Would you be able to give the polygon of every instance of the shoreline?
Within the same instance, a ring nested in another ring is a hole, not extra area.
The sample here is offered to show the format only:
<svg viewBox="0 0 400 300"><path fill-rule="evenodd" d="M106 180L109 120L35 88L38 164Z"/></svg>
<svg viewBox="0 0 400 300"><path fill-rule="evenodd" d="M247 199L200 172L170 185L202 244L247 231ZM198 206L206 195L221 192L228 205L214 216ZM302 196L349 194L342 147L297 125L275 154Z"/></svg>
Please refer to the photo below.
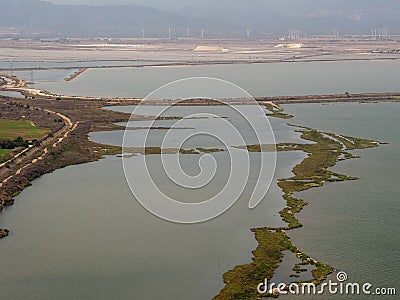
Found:
<svg viewBox="0 0 400 300"><path fill-rule="evenodd" d="M294 198L292 193L323 185L325 181L333 181L356 180L354 178L332 172L326 169L340 161L339 152L346 159L355 158L345 150L361 149L380 146L378 142L315 131L310 128L296 126L302 133L302 138L316 140L316 145L287 143L277 145L277 151L295 151L302 150L310 155L293 169L295 178L279 179L278 184L284 193L284 198L287 202L287 207L280 212L281 217L289 226L276 228L271 227L251 229L258 243L257 249L253 251L254 257L252 264L237 266L232 270L225 273L224 280L228 287L224 288L221 293L235 291L239 285L239 290L249 290L249 284L253 282L263 282L265 275L272 276L281 261L283 251L289 250L302 260L302 263L317 266L313 273L314 283L320 283L332 272L333 268L308 256L291 243L286 231L295 229L302 226L294 215L302 210L307 203L303 200ZM33 157L28 157L26 167L12 166L11 170L21 170L18 174L3 184L0 199L7 206L13 204L13 198L34 180L42 175L66 166L96 161L107 155L121 154L121 147L116 147L95 143L88 140L89 132L121 129L113 124L129 120L130 114L120 113L102 109L106 106L135 104L135 101L115 103L103 99L94 101L70 99L55 100L37 99L23 99L4 97L0 97L0 103L11 104L13 110L23 104L64 115L70 119L75 134L67 135L52 147L51 151L38 153L34 164L30 163ZM301 174L301 170L305 170L305 160L313 164L319 160L325 177L311 183L307 180L316 180L313 174ZM262 269L262 273L253 273L256 268L268 261L270 268ZM247 150L255 152L262 151L262 147L258 148L249 145ZM1 229L4 237L10 233L9 229ZM231 299L219 294L213 299ZM325 136L325 134L340 141L340 142ZM243 276L243 272L247 272L248 277ZM231 290L230 285L238 285ZM326 156L319 154L321 150ZM243 279L247 284L241 284ZM337 154L330 153L338 150ZM255 286L251 291L256 292ZM145 154L158 154L150 152ZM258 276L263 276L260 281Z"/></svg>
<svg viewBox="0 0 400 300"><path fill-rule="evenodd" d="M81 68L79 69L75 72L63 80L68 82L72 81L81 75L89 69L87 68Z"/></svg>
<svg viewBox="0 0 400 300"><path fill-rule="evenodd" d="M36 179L45 174L64 167L98 160L108 154L119 154L122 148L94 143L88 140L88 133L95 131L103 131L105 125L112 129L112 124L129 120L130 114L119 113L101 109L108 104L104 101L92 102L62 101L18 99L19 98L0 97L0 105L3 109L2 118L17 119L29 114L33 119L32 113L36 115L35 123L42 127L50 129L50 133L35 146L30 148L20 156L15 157L6 163L0 170L0 212L6 207L12 205L16 196ZM61 118L64 123L54 122L54 118ZM7 235L13 233L7 229Z"/></svg>
<svg viewBox="0 0 400 300"><path fill-rule="evenodd" d="M317 285L321 283L333 272L334 268L309 256L292 244L287 232L303 226L295 216L309 203L293 196L295 193L323 186L325 182L336 182L354 180L359 179L328 170L340 161L358 158L347 151L377 147L381 144L376 141L340 135L316 130L311 128L288 124L297 128L296 132L301 132L301 139L316 143L314 144L282 143L275 145L277 151L304 151L308 156L293 168L293 177L278 179L278 185L283 193L283 198L286 202L286 206L280 213L281 219L289 225L285 227L275 227L255 228L251 229L258 243L257 247L253 252L252 262L244 265L239 265L228 271L223 275L225 286L213 300L226 300L233 299L239 295L241 299L258 299L263 296L272 297L278 297L278 291L275 289L263 295L257 294L257 285L264 281L266 277L269 281L273 276L276 268L278 268L284 256L283 251L291 251L301 262L294 265L290 277L294 278L299 277L299 273L308 271L303 266L312 266L316 268L311 271L313 279L305 281L292 281L298 284L309 283ZM270 145L248 145L246 149L250 152L272 151Z"/></svg>
<svg viewBox="0 0 400 300"><path fill-rule="evenodd" d="M348 93L342 94L303 95L297 96L263 96L254 98L261 106L264 102L271 102L277 104L306 103L327 103L350 102L373 102L400 101L400 92L372 93L362 93L352 94ZM85 96L59 95L45 90L29 88L25 82L19 78L2 75L7 81L7 84L0 86L0 91L20 92L26 98L30 98L34 99L37 97L50 100L64 100L97 101L112 101L116 103L121 103L128 102L138 104L161 105L170 104L171 99L145 99L138 97L133 98L111 97L95 97ZM192 99L179 101L176 105L223 105L214 100L206 99ZM218 99L230 104L241 105L249 104L253 99L239 98L230 98L228 99ZM90 68L82 68L64 80L67 81L72 81Z"/></svg>
<svg viewBox="0 0 400 300"><path fill-rule="evenodd" d="M165 59L165 63L143 64L132 64L110 65L102 65L84 66L80 65L64 67L60 66L48 67L19 67L11 69L9 68L0 68L0 72L13 71L34 71L57 70L91 69L101 69L124 68L168 68L179 67L202 66L247 64L267 64L290 63L299 63L322 62L333 62L364 61L395 61L400 60L400 57L362 58L359 57L355 58L319 58L325 55L319 55L317 56L305 56L295 59L291 58L279 59L254 59L250 63L248 59L238 60L213 60L201 62L193 62L189 61L179 62L171 62ZM109 61L133 62L135 60L109 60ZM155 60L140 60L140 62L152 62ZM316 59L311 59L311 57L316 57ZM79 61L83 63L87 61ZM101 60L104 62L108 60Z"/></svg>

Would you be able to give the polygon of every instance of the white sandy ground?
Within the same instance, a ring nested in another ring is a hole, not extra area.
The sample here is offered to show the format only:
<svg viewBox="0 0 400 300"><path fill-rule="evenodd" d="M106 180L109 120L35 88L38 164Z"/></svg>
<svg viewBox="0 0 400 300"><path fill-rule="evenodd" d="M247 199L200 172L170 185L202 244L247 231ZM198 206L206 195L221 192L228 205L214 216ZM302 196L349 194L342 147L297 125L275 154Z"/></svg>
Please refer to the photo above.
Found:
<svg viewBox="0 0 400 300"><path fill-rule="evenodd" d="M326 40L318 40L310 39L297 42L290 41L282 42L273 40L265 41L243 40L181 40L177 41L155 40L127 40L118 41L114 44L96 43L92 41L84 40L77 44L42 43L38 41L24 40L20 41L0 40L0 61L35 61L39 62L52 61L82 61L139 60L181 62L190 62L233 61L264 60L268 61L273 60L279 61L296 58L319 59L327 55L337 55L345 57L353 55L361 55L373 57L400 57L400 54L378 53L372 52L390 52L394 50L400 50L400 43L392 41L359 41L343 40L335 42L330 42ZM303 44L300 48L289 46L295 44ZM278 44L286 45L288 47L276 48Z"/></svg>

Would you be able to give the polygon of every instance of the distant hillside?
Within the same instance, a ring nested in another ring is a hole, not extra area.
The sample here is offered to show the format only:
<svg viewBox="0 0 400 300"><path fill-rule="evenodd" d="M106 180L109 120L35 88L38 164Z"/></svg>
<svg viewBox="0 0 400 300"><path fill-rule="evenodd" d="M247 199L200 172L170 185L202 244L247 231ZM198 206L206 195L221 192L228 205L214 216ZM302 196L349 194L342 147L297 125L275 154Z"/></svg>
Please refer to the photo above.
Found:
<svg viewBox="0 0 400 300"><path fill-rule="evenodd" d="M214 1L210 0L199 1L195 4L189 0L193 4L174 10L184 15L200 17L204 16L219 17L224 20L234 22L242 27L249 27L255 33L261 33L272 32L276 34L284 34L290 27L301 30L303 34L320 34L333 32L333 28L339 28L340 32L345 34L358 33L370 33L372 29L388 28L391 33L400 34L400 0L259 0L245 1L223 0Z"/></svg>
<svg viewBox="0 0 400 300"><path fill-rule="evenodd" d="M205 28L207 37L244 37L248 27L253 37L262 37L269 34L282 35L286 33L289 27L300 29L303 34L317 34L333 32L333 28L339 28L341 33L370 33L372 29L389 28L390 33L400 33L400 5L400 1L384 0L379 1L341 0L303 0L299 1L287 0L255 0L246 2L224 0L197 2L191 6L182 7L168 11L142 6L125 5L121 6L112 5L106 6L56 5L49 2L37 0L0 0L0 28L18 28L25 32L41 31L42 35L53 36L78 37L99 36L104 37L121 36L140 37L145 29L145 37L168 37L168 28L171 27L173 36L186 36L189 26L191 36L200 36L201 28Z"/></svg>
<svg viewBox="0 0 400 300"><path fill-rule="evenodd" d="M97 6L55 5L45 1L33 0L0 0L0 27L24 27L49 31L68 36L135 36L142 35L142 28L147 36L160 36L161 34L168 35L168 28L171 27L175 30L187 32L188 25L200 27L203 23L212 23L212 20L192 18L181 16L175 13L162 11L157 9L138 6Z"/></svg>

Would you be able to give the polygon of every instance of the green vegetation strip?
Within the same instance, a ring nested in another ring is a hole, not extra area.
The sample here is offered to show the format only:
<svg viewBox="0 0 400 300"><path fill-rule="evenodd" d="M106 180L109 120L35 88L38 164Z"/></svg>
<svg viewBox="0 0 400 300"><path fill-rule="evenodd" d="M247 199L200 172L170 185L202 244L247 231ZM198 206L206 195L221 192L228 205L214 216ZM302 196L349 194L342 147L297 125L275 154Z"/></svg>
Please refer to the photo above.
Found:
<svg viewBox="0 0 400 300"><path fill-rule="evenodd" d="M293 118L293 116L284 112L284 110L277 105L275 104L265 103L264 105L266 109L270 111L270 113L266 115L269 117L271 117L283 119L289 119Z"/></svg>
<svg viewBox="0 0 400 300"><path fill-rule="evenodd" d="M115 151L108 153L111 154L120 154L123 152L130 154L137 155L135 154L149 155L172 154L178 154L176 153L191 155L208 154L213 153L224 152L224 149L210 148L203 148L187 149L169 148L151 147L147 147L143 148L139 147L124 147L123 149L120 147L114 147ZM104 146L105 148L110 146Z"/></svg>
<svg viewBox="0 0 400 300"><path fill-rule="evenodd" d="M12 150L8 149L0 149L0 163L2 163L8 160L12 157Z"/></svg>
<svg viewBox="0 0 400 300"><path fill-rule="evenodd" d="M294 177L278 179L278 185L282 189L287 205L280 213L281 219L289 225L283 228L275 228L269 227L252 229L259 246L253 252L253 260L250 264L240 265L224 274L224 281L226 285L214 299L218 300L239 299L258 299L262 296L257 293L257 285L266 278L270 281L275 270L279 265L284 255L283 251L288 250L294 253L302 262L302 266L311 265L315 267L312 271L313 280L308 281L317 284L324 280L332 271L332 267L311 258L296 248L291 242L285 231L303 226L294 215L303 209L307 202L293 196L294 193L321 186L326 182L353 180L357 178L333 172L327 169L334 166L340 160L355 158L348 150L365 149L379 146L380 142L364 139L337 135L332 133L320 132L311 128L297 126L302 138L314 143L310 144L284 143L276 145L276 151L303 151L309 155L299 164L293 168ZM246 148L250 152L273 151L274 145L250 145ZM305 270L295 265L293 269L297 274ZM275 297L278 295L270 294L263 296Z"/></svg>
<svg viewBox="0 0 400 300"><path fill-rule="evenodd" d="M0 139L5 140L13 140L19 137L21 137L26 140L32 140L36 139L38 140L44 138L48 134L49 130L40 128L31 124L31 122L27 120L14 120L0 119Z"/></svg>

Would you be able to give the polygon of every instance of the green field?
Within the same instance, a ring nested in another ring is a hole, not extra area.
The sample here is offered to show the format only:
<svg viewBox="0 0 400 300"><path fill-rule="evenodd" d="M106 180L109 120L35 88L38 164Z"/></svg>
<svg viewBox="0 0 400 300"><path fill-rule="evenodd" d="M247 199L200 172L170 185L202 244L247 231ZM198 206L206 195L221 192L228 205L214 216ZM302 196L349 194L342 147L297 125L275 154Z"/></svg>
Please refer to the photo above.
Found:
<svg viewBox="0 0 400 300"><path fill-rule="evenodd" d="M32 125L30 121L26 120L17 120L19 121L14 120L0 119L0 139L5 140L10 139L8 140L13 140L20 136L25 140L43 139L49 131L49 130L40 128Z"/></svg>
<svg viewBox="0 0 400 300"><path fill-rule="evenodd" d="M6 161L12 157L12 150L6 149L0 149L0 163L2 163Z"/></svg>

